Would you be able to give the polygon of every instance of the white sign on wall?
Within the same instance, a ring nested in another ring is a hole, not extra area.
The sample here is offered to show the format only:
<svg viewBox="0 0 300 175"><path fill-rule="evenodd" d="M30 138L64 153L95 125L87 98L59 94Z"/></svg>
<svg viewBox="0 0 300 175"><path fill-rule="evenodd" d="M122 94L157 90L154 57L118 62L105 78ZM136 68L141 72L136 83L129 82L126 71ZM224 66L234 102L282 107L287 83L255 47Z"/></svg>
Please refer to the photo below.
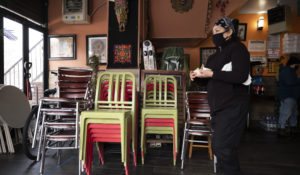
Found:
<svg viewBox="0 0 300 175"><path fill-rule="evenodd" d="M266 50L266 40L249 40L248 43L248 51L251 52L265 52Z"/></svg>
<svg viewBox="0 0 300 175"><path fill-rule="evenodd" d="M267 64L267 59L266 55L250 55L250 62L261 62L262 65L260 66L266 66Z"/></svg>

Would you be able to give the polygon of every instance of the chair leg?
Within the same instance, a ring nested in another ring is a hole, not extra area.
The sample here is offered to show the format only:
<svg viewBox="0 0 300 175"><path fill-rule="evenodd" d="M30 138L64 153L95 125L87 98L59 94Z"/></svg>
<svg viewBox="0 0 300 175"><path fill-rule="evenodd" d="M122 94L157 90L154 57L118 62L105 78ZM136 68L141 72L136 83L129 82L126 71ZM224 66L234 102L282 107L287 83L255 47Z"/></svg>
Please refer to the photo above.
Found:
<svg viewBox="0 0 300 175"><path fill-rule="evenodd" d="M37 135L39 129L38 125L39 127L39 119L41 114L41 110L40 112L42 105L42 101L41 99L39 103L38 114L36 120L34 132L32 146L33 149L35 147L35 143Z"/></svg>
<svg viewBox="0 0 300 175"><path fill-rule="evenodd" d="M211 139L212 138L208 137L208 145L209 159L212 160L213 160L212 150L211 143Z"/></svg>
<svg viewBox="0 0 300 175"><path fill-rule="evenodd" d="M174 166L176 166L177 152L177 143L176 145L177 141L176 139L178 138L176 136L174 126L173 129L173 162Z"/></svg>
<svg viewBox="0 0 300 175"><path fill-rule="evenodd" d="M8 147L8 151L9 153L13 153L15 152L14 149L13 145L12 140L8 126L6 123L3 123L4 130L6 138L7 145Z"/></svg>
<svg viewBox="0 0 300 175"><path fill-rule="evenodd" d="M136 168L137 164L137 156L136 158L137 150L137 138L138 136L137 131L138 133L137 127L138 129L137 125L138 127L138 122L136 121L138 121L136 117L135 122L135 123L133 127L135 128L134 135L133 133L134 138L132 138L134 142L133 145L133 150L134 164Z"/></svg>
<svg viewBox="0 0 300 175"><path fill-rule="evenodd" d="M185 123L184 133L183 140L182 148L181 157L181 169L184 169L185 153L186 155L187 144L188 142L186 141L188 136L186 130L187 124Z"/></svg>
<svg viewBox="0 0 300 175"><path fill-rule="evenodd" d="M46 144L47 140L46 142L47 127L45 127L45 132L43 133L45 133L43 137L44 142L43 140L43 142L41 154L41 161L40 170L40 174L42 175L44 171L45 153L46 155L46 146L47 142Z"/></svg>
<svg viewBox="0 0 300 175"><path fill-rule="evenodd" d="M144 165L144 153L143 149L141 149L141 153L142 165Z"/></svg>
<svg viewBox="0 0 300 175"><path fill-rule="evenodd" d="M39 138L40 136L38 149L37 156L37 161L41 160L40 159L41 147L43 141L44 127L45 114L43 112L42 125L40 129L40 134Z"/></svg>
<svg viewBox="0 0 300 175"><path fill-rule="evenodd" d="M141 153L142 165L144 165L144 146L145 148L144 144L145 140L144 142L145 136L145 125L143 119L142 120L141 126L142 124L141 129Z"/></svg>
<svg viewBox="0 0 300 175"><path fill-rule="evenodd" d="M2 129L0 125L0 135L1 145L0 145L2 148L2 152L5 153L6 153L6 150L4 138L2 133Z"/></svg>
<svg viewBox="0 0 300 175"><path fill-rule="evenodd" d="M189 159L191 159L192 155L193 148L194 144L193 142L190 142L189 149ZM191 140L194 140L194 137L196 136L192 135L191 138Z"/></svg>
<svg viewBox="0 0 300 175"><path fill-rule="evenodd" d="M217 173L217 158L214 154L213 156L213 160L214 168L214 173Z"/></svg>
<svg viewBox="0 0 300 175"><path fill-rule="evenodd" d="M136 148L135 151L133 152L134 160L134 164L136 168L137 165L136 152Z"/></svg>
<svg viewBox="0 0 300 175"><path fill-rule="evenodd" d="M127 146L126 159L124 163L125 171L126 175L129 175L129 166L128 168L130 161L130 142L131 138L130 140L131 136L131 132L128 132L127 135L127 144L126 142Z"/></svg>
<svg viewBox="0 0 300 175"><path fill-rule="evenodd" d="M101 161L101 164L104 165L104 150L103 143L97 142L96 141L96 146L99 157Z"/></svg>
<svg viewBox="0 0 300 175"><path fill-rule="evenodd" d="M57 151L57 157L58 157L57 161L57 165L60 165L61 163L61 151L59 148ZM60 142L58 142L57 145L57 147L62 147L62 143Z"/></svg>
<svg viewBox="0 0 300 175"><path fill-rule="evenodd" d="M79 158L78 163L78 175L81 175L82 173L81 168L82 170L81 165L82 167L81 161Z"/></svg>
<svg viewBox="0 0 300 175"><path fill-rule="evenodd" d="M0 140L1 141L0 144L0 154L2 154L2 140ZM0 127L0 139L3 139L1 128L1 124Z"/></svg>
<svg viewBox="0 0 300 175"><path fill-rule="evenodd" d="M92 137L90 142L89 146L90 144L89 153L88 166L89 174L92 174L92 170L93 158L94 142L92 141Z"/></svg>

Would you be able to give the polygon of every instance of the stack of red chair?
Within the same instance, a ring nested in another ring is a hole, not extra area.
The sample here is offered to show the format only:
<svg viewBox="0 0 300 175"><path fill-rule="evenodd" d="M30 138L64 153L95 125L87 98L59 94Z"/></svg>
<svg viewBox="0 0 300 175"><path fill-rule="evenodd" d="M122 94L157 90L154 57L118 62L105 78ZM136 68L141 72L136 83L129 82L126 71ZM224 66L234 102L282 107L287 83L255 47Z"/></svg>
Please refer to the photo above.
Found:
<svg viewBox="0 0 300 175"><path fill-rule="evenodd" d="M102 164L104 164L104 150L103 143L106 142L110 142L120 143L121 141L121 134L120 129L121 129L119 124L103 124L89 123L88 126L86 149L86 161L84 167L86 171L87 175L91 175L92 169L93 149L93 143L97 141L98 153ZM130 148L131 132L128 132L127 151L128 155L127 156L127 162L129 162L130 158ZM128 167L126 165L125 169L126 175L130 174L129 173ZM130 127L128 131L132 131Z"/></svg>
<svg viewBox="0 0 300 175"><path fill-rule="evenodd" d="M161 127L171 127L173 128L174 136L175 136L174 120L173 119L155 118L147 118L145 121L145 128L148 127L152 126ZM147 91L153 91L154 89L154 83L151 83L147 84ZM167 88L168 90L173 92L174 94L174 85L172 84L167 84ZM175 151L175 139L173 139L173 145ZM157 83L156 87L158 87L155 89L159 90L159 84ZM162 82L162 89L163 91L165 86ZM174 156L176 160L177 154L177 153Z"/></svg>
<svg viewBox="0 0 300 175"><path fill-rule="evenodd" d="M98 142L96 143L98 154L101 160L101 163L104 164L104 149L103 142L121 143L121 128L120 124L109 124L89 123L88 126L87 134L86 153L86 161L84 165L85 170L87 174L88 175L90 175L92 170L93 148L93 142ZM108 97L109 81L104 81L101 85L100 100L103 101L107 101ZM126 82L125 94L124 95L125 101L131 101L132 99L132 82ZM127 134L128 134L127 138L127 162L129 162L130 158L130 141L132 138L132 132L131 134L132 127L131 129L132 125L130 122L129 126ZM129 173L128 167L125 166L125 169L126 175L130 174ZM134 151L134 161L136 167L136 156ZM119 99L117 100L120 100L121 96L121 91L120 89L119 92ZM113 91L114 93L115 89L115 83L113 83ZM112 99L114 99L114 94L113 92L112 94ZM120 83L120 88L121 90L121 81ZM136 147L136 145L134 145L134 150ZM136 123L137 125L137 121L136 119ZM137 137L136 135L135 140Z"/></svg>

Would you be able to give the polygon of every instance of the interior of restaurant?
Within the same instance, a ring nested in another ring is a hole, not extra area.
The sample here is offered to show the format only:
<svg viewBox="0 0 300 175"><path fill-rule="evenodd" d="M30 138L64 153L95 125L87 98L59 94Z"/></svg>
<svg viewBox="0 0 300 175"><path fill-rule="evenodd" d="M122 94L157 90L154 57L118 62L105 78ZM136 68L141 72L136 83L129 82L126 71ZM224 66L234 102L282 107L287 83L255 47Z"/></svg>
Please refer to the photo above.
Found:
<svg viewBox="0 0 300 175"><path fill-rule="evenodd" d="M205 174L219 174L217 157L212 149L211 111L207 102L208 79L195 78L192 82L190 73L206 69L206 63L219 49L214 44L212 30L217 20L225 16L238 20L234 30L241 43L245 45L250 55L249 73L252 82L248 86L249 106L238 151L241 170L246 175L297 175L300 170L300 137L299 112L295 113L296 127L285 123L286 131L279 128L282 100L280 96L280 69L287 66L290 59L294 56L300 64L300 0L21 0L0 0L0 146L0 174L8 175L21 174L137 174L178 174L182 175ZM295 102L295 111L300 111L299 95ZM300 83L293 88L300 94ZM300 79L300 68L295 75Z"/></svg>

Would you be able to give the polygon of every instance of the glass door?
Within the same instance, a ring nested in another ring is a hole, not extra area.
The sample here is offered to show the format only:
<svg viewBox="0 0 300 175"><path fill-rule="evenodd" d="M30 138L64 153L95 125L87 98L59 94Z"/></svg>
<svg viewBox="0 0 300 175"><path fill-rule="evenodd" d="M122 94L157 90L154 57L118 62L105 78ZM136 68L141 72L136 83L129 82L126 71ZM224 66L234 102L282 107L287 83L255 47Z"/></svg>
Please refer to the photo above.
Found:
<svg viewBox="0 0 300 175"><path fill-rule="evenodd" d="M4 84L9 85L15 86L23 90L24 81L23 78L23 26L22 24L4 17L3 20L4 42Z"/></svg>
<svg viewBox="0 0 300 175"><path fill-rule="evenodd" d="M29 61L32 65L30 71L29 69L30 77L31 90L32 102L33 104L37 104L39 99L39 98L43 97L43 93L44 89L43 85L44 79L43 80L44 68L44 35L43 33L31 28L30 27L28 31L29 33Z"/></svg>
<svg viewBox="0 0 300 175"><path fill-rule="evenodd" d="M30 100L32 100L32 104L36 104L39 98L43 97L44 85L44 33L39 30L35 28L31 28L27 23L20 20L15 20L12 18L2 17L4 35L3 40L4 73L4 85L10 85L15 86L22 90L27 94L30 94ZM30 79L27 83L27 76Z"/></svg>

